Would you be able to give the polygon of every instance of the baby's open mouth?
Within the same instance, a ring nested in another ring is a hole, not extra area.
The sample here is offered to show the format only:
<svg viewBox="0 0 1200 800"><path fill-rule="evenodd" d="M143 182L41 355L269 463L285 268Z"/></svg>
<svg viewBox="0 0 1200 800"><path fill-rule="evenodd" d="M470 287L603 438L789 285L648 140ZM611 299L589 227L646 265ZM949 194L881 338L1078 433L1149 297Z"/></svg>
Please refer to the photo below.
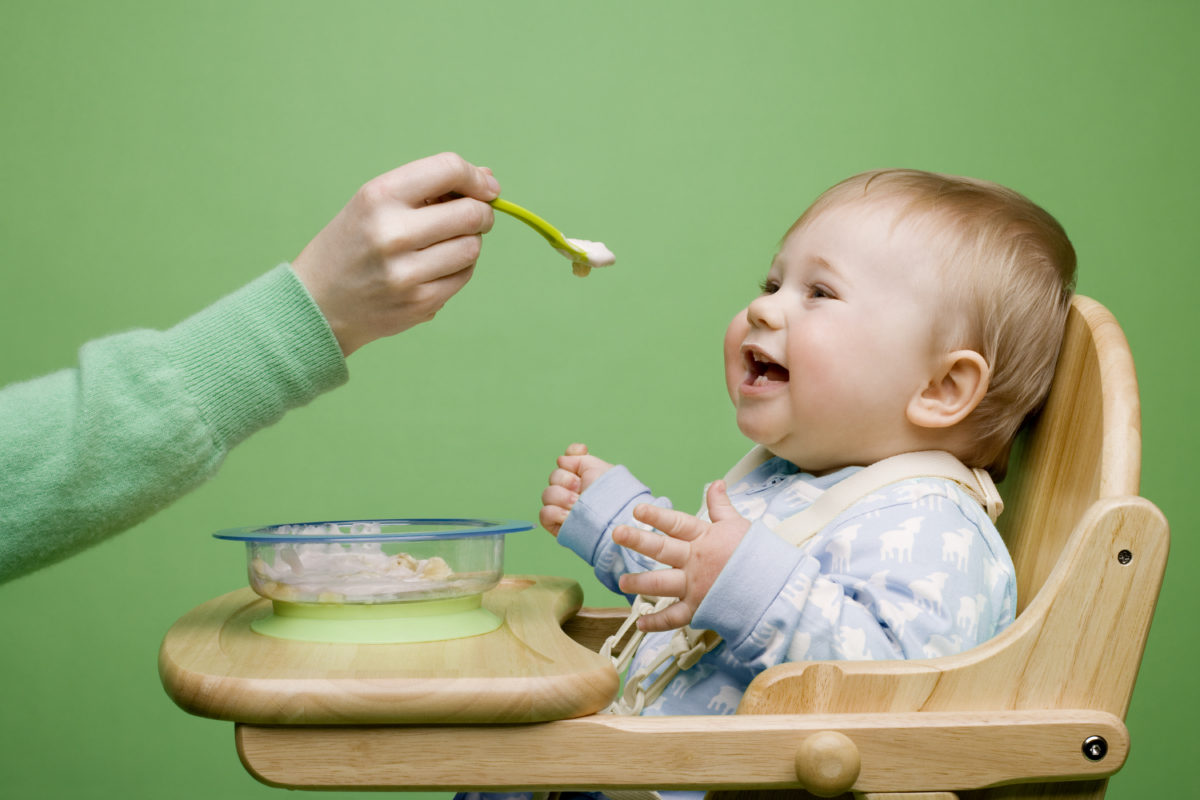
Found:
<svg viewBox="0 0 1200 800"><path fill-rule="evenodd" d="M764 353L754 349L745 349L743 353L743 358L746 368L746 383L756 386L764 386L770 383L784 383L789 381L789 370L776 362Z"/></svg>

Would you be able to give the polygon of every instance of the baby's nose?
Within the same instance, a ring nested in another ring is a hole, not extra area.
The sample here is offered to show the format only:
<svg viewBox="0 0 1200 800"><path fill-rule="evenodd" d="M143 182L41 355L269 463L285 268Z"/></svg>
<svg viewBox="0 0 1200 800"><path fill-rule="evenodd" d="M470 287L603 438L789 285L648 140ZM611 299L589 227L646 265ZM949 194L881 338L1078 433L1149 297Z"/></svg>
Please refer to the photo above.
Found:
<svg viewBox="0 0 1200 800"><path fill-rule="evenodd" d="M780 304L776 296L772 294L765 294L753 300L747 308L747 320L754 327L779 328L782 324L782 312Z"/></svg>

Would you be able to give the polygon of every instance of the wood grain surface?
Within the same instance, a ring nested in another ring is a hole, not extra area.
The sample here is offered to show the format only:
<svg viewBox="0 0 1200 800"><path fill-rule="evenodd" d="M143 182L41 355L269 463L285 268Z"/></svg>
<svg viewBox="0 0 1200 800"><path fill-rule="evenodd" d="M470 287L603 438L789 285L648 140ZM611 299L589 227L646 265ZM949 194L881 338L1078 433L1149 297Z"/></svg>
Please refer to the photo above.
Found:
<svg viewBox="0 0 1200 800"><path fill-rule="evenodd" d="M573 580L538 576L511 576L483 596L484 606L504 620L500 628L485 635L447 641L415 644L320 644L277 639L252 632L250 623L271 612L271 604L246 587L215 599L186 614L168 632L160 649L159 670L164 687L175 702L190 713L225 720L266 724L366 724L436 722L527 722L566 718L592 713L605 707L618 691L618 678L610 661L568 638L560 625L579 609L583 593Z"/></svg>

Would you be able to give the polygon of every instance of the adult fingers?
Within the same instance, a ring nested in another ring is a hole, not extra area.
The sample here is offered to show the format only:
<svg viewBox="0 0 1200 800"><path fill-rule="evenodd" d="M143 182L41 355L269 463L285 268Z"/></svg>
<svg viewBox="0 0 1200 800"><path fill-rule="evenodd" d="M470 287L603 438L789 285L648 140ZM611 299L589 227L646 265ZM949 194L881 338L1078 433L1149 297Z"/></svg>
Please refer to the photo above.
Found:
<svg viewBox="0 0 1200 800"><path fill-rule="evenodd" d="M494 210L489 204L468 197L459 197L427 206L411 211L419 221L418 229L430 240L424 246L459 236L486 233L490 231L494 224ZM415 245L417 240L413 236Z"/></svg>
<svg viewBox="0 0 1200 800"><path fill-rule="evenodd" d="M414 278L411 274L395 279L394 293L390 316L392 323L381 332L377 332L373 338L391 335L434 319L436 315L445 305L472 277L474 269L473 264L457 272L422 282L423 278Z"/></svg>
<svg viewBox="0 0 1200 800"><path fill-rule="evenodd" d="M566 448L565 454L569 456L580 456L588 454L588 449L586 444L580 443L573 443Z"/></svg>
<svg viewBox="0 0 1200 800"><path fill-rule="evenodd" d="M459 197L452 200L415 209L389 205L378 207L372 212L366 232L375 247L390 255L419 251L441 242L489 232L494 224L494 211L489 205L470 198Z"/></svg>
<svg viewBox="0 0 1200 800"><path fill-rule="evenodd" d="M707 523L691 515L672 509L663 508L649 504L641 504L634 509L633 516L639 521L652 526L673 538L684 541L690 541L700 536L709 527Z"/></svg>
<svg viewBox="0 0 1200 800"><path fill-rule="evenodd" d="M420 206L452 193L462 194L486 202L496 198L500 193L500 187L490 170L473 165L457 154L447 152L417 160L396 168L368 182L368 192L379 192L414 207Z"/></svg>
<svg viewBox="0 0 1200 800"><path fill-rule="evenodd" d="M416 252L409 252L390 258L388 267L397 284L411 287L423 284L432 284L442 279L454 277L459 289L470 276L469 272L465 275L458 275L474 266L481 252L482 244L482 235L460 237L439 242Z"/></svg>
<svg viewBox="0 0 1200 800"><path fill-rule="evenodd" d="M459 270L428 280L426 285L432 289L435 294L443 298L442 303L458 292L473 276L476 261L472 260Z"/></svg>

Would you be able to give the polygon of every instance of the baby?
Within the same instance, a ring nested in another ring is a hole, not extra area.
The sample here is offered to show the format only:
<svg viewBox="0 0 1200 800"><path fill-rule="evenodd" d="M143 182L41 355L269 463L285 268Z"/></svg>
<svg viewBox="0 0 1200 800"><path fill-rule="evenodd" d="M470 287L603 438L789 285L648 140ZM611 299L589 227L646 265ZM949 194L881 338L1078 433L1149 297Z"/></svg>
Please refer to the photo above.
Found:
<svg viewBox="0 0 1200 800"><path fill-rule="evenodd" d="M540 510L541 525L594 567L597 577L611 590L678 600L638 621L645 636L630 671L651 665L681 625L714 631L723 639L690 668L679 672L640 714L732 714L750 680L769 665L796 660L925 658L961 652L993 636L1013 621L1016 597L1014 567L989 514L990 475L1002 479L1014 434L1048 392L1073 288L1076 256L1063 230L1051 216L1021 195L989 182L909 170L885 170L854 176L824 192L788 231L756 298L730 322L724 344L725 378L741 432L760 446L727 479L708 486L705 507L695 516L673 509L620 466L613 466L574 444L558 460ZM783 537L791 519L868 465L922 450L953 454L981 484L941 477L903 477L869 488L814 531Z"/></svg>

